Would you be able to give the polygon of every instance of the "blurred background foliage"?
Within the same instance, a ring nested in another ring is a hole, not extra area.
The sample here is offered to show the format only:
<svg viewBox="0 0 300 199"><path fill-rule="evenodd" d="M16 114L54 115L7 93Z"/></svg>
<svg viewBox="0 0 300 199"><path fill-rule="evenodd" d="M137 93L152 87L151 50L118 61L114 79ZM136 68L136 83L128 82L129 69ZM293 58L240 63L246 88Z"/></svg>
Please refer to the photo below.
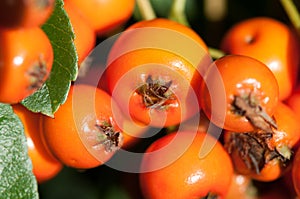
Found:
<svg viewBox="0 0 300 199"><path fill-rule="evenodd" d="M138 179L138 175L129 173L119 172L104 165L97 168L82 171L66 167L54 178L44 183L39 185L40 199L63 199L67 198L78 199L142 199L139 190ZM220 41L227 29L235 23L245 19L257 16L268 16L279 20L290 25L290 21L282 7L279 0L191 0L187 0L186 11L187 18L190 25L204 40L208 46L215 48L219 47ZM172 0L150 0L158 17L167 17L169 13L172 4ZM133 150L143 151L155 138L144 139ZM129 25L141 19L138 10L136 9L133 16L126 25ZM300 9L300 1L295 1L296 6Z"/></svg>

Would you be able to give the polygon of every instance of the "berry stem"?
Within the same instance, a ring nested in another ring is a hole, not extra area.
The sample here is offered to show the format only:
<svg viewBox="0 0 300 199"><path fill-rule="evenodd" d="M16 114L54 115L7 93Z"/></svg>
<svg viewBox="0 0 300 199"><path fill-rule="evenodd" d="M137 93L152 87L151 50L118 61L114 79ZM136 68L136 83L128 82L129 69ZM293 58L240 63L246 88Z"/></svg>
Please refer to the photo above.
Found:
<svg viewBox="0 0 300 199"><path fill-rule="evenodd" d="M294 4L293 0L280 0L281 4L282 5L290 20L295 28L298 32L300 35L300 15L295 4Z"/></svg>
<svg viewBox="0 0 300 199"><path fill-rule="evenodd" d="M172 6L168 17L171 20L173 20L186 26L190 27L190 25L187 19L185 10L186 6L186 0L173 0Z"/></svg>
<svg viewBox="0 0 300 199"><path fill-rule="evenodd" d="M137 0L136 3L143 19L145 20L149 20L157 18L156 17L156 15L152 6L149 0Z"/></svg>

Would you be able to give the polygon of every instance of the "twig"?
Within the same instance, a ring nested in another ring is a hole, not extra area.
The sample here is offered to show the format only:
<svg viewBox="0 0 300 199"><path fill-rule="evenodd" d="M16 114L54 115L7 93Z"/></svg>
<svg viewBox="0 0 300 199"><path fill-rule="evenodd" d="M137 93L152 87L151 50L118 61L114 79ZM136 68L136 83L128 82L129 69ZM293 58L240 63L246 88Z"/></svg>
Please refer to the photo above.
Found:
<svg viewBox="0 0 300 199"><path fill-rule="evenodd" d="M295 28L299 33L300 30L300 15L297 9L297 8L294 3L293 0L280 0L281 4L286 12L290 20Z"/></svg>
<svg viewBox="0 0 300 199"><path fill-rule="evenodd" d="M189 27L190 25L187 19L185 10L186 6L186 0L173 0L172 6L168 17L170 19L178 22Z"/></svg>
<svg viewBox="0 0 300 199"><path fill-rule="evenodd" d="M136 2L139 10L143 19L146 20L150 20L156 18L156 15L151 4L149 0L137 0Z"/></svg>

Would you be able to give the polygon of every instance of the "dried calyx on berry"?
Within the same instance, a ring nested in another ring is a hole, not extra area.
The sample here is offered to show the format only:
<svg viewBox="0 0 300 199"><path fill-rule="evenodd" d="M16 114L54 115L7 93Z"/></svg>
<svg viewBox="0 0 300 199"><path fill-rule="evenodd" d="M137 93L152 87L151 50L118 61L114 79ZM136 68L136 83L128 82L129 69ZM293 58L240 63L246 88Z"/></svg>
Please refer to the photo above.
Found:
<svg viewBox="0 0 300 199"><path fill-rule="evenodd" d="M290 158L290 155L282 154L280 150L269 145L273 136L272 132L254 132L236 133L232 132L230 135L229 140L225 143L225 147L230 154L234 153L238 153L239 156L245 164L249 170L253 171L259 174L266 164L275 159L279 160L283 167Z"/></svg>
<svg viewBox="0 0 300 199"><path fill-rule="evenodd" d="M253 95L252 97L251 93L245 96L234 96L234 99L232 104L233 108L233 111L237 114L243 116L245 116L254 127L260 130L267 131L265 132L270 132L272 131L272 127L276 129L277 129L277 125L275 121L266 113L260 105L257 99Z"/></svg>
<svg viewBox="0 0 300 199"><path fill-rule="evenodd" d="M45 80L45 76L46 78L48 75L46 64L41 55L39 59L39 60L31 67L29 71L27 71L27 75L29 76L30 84L28 87L28 90L36 90L40 88L43 84Z"/></svg>
<svg viewBox="0 0 300 199"><path fill-rule="evenodd" d="M111 122L110 122L105 121L100 124L96 124L96 126L99 131L97 144L95 145L102 145L107 153L114 152L118 150L121 146L123 141L123 137L121 132L120 131L116 131Z"/></svg>
<svg viewBox="0 0 300 199"><path fill-rule="evenodd" d="M163 109L167 108L170 103L170 100L172 100L176 99L174 93L169 89L172 84L172 80L165 82L157 80L153 80L151 75L149 75L146 80L146 82L137 88L136 91L138 94L142 96L144 105L148 108L155 109Z"/></svg>
<svg viewBox="0 0 300 199"><path fill-rule="evenodd" d="M241 159L249 170L258 174L259 174L266 164L275 159L277 159L282 167L286 167L286 166L291 158L292 150L286 145L278 146L274 145L274 136L278 128L276 120L265 112L259 104L258 100L250 93L249 95L239 96L235 96L232 105L232 111L239 115L246 117L250 123L251 123L255 130L250 132L229 132L228 139L225 140L225 147L230 155L234 154L239 156L239 159Z"/></svg>

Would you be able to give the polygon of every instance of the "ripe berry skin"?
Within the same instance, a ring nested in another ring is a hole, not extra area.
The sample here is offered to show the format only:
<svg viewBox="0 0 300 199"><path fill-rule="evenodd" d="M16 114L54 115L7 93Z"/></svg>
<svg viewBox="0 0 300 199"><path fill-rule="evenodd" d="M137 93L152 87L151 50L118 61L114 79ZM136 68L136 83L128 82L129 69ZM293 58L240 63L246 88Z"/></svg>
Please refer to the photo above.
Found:
<svg viewBox="0 0 300 199"><path fill-rule="evenodd" d="M64 165L74 168L84 169L93 168L102 165L111 158L118 149L122 146L123 138L121 131L118 125L122 125L122 117L117 125L112 114L121 115L116 111L117 106L114 106L114 110L112 110L112 98L104 91L93 86L77 84L71 86L66 102L56 111L53 118L46 116L41 117L41 122L43 134L43 138L49 149Z"/></svg>
<svg viewBox="0 0 300 199"><path fill-rule="evenodd" d="M0 102L13 104L19 102L40 88L49 76L51 71L54 57L53 56L53 49L49 39L42 29L38 27L23 29L0 29L0 91Z"/></svg>
<svg viewBox="0 0 300 199"><path fill-rule="evenodd" d="M27 139L28 154L31 160L33 169L33 173L37 179L38 183L43 183L55 177L63 168L63 164L55 158L51 152L50 152L45 144L42 139L42 134L39 121L41 115L38 113L34 113L30 111L20 104L14 104L13 107L14 112L20 119L22 123L24 128L24 132Z"/></svg>
<svg viewBox="0 0 300 199"><path fill-rule="evenodd" d="M161 127L176 125L196 114L199 109L198 97L200 99L199 85L202 80L199 70L203 71L212 62L207 52L207 46L200 36L190 28L181 24L168 19L156 18L156 19L137 22L129 27L120 35L110 51L108 57L106 75L108 89L111 95L116 95L115 99L127 117L130 117L139 122L150 126ZM146 47L149 43L149 39L154 33L159 37L153 38L154 47ZM174 45L173 38L185 46L178 48L178 44ZM194 51L186 53L185 48L193 48Z"/></svg>
<svg viewBox="0 0 300 199"><path fill-rule="evenodd" d="M48 19L52 13L54 8L55 0L12 0L14 1L8 0L1 0L0 5L0 28L28 28L37 27L43 25Z"/></svg>
<svg viewBox="0 0 300 199"><path fill-rule="evenodd" d="M279 100L285 100L290 96L296 84L299 68L300 61L299 56L300 50L299 41L296 34L292 30L292 28L281 22L272 18L264 17L255 17L240 22L232 26L225 34L221 42L221 49L229 54L237 54L249 56L259 60L268 66L275 76L278 82L279 88Z"/></svg>
<svg viewBox="0 0 300 199"><path fill-rule="evenodd" d="M140 186L145 198L154 199L163 199L170 198L174 199L191 198L204 198L209 194L223 198L225 197L229 189L231 181L233 178L233 167L229 156L221 144L214 138L208 134L201 132L195 133L186 131L188 132L183 132L171 133L157 140L147 149L141 164L142 171L146 171L148 169L157 169L152 171L140 173ZM208 147L209 151L204 157L199 157L200 150L205 151L205 147L201 148L205 142L205 146L213 146L212 148ZM159 167L164 161L175 161L170 164L165 164L163 168ZM187 149L184 143L188 143L190 140L192 142ZM166 150L168 144L173 146ZM175 143L170 143L176 139ZM178 135L180 137L173 138ZM156 152L153 154L150 152ZM162 151L157 150L162 149Z"/></svg>
<svg viewBox="0 0 300 199"><path fill-rule="evenodd" d="M207 71L201 86L201 94L202 98L200 102L203 111L212 122L221 128L238 132L245 132L254 130L257 127L252 116L244 115L254 111L261 110L263 114L271 117L274 112L278 102L279 94L277 81L274 75L266 65L256 59L248 56L238 55L228 55L216 60ZM241 101L244 105L239 105Z"/></svg>
<svg viewBox="0 0 300 199"><path fill-rule="evenodd" d="M131 16L133 12L135 4L135 0L91 0L87 1L79 0L65 0L65 2L70 3L79 11L81 15L85 20L94 30L97 34L102 35L114 30L123 25Z"/></svg>

